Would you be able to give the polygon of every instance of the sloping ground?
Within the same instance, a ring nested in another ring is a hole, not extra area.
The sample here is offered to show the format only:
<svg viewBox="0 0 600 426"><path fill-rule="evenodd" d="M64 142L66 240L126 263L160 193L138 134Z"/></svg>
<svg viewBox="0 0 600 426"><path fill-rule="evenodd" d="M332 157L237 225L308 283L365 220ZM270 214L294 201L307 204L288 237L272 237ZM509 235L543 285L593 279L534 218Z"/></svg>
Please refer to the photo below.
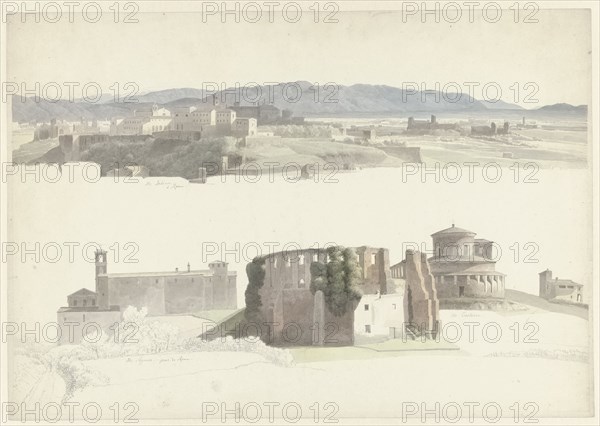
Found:
<svg viewBox="0 0 600 426"><path fill-rule="evenodd" d="M58 140L54 139L39 141L34 141L22 144L19 148L13 151L13 161L17 163L44 162L49 163L56 162L60 163L64 162L64 156L58 144Z"/></svg>
<svg viewBox="0 0 600 426"><path fill-rule="evenodd" d="M53 147L44 154L38 158L34 160L30 160L31 162L40 163L61 163L61 164L65 162L65 156L60 146Z"/></svg>
<svg viewBox="0 0 600 426"><path fill-rule="evenodd" d="M331 141L327 139L299 138L283 138L275 141L258 144L245 148L244 153L247 159L254 161L260 164L264 162L276 162L280 167L286 164L295 163L302 165L307 164L313 164L336 163L341 170L347 166L355 167L400 166L404 160L392 155L389 155L377 147L348 144Z"/></svg>
<svg viewBox="0 0 600 426"><path fill-rule="evenodd" d="M551 303L544 299L537 296L515 290L506 290L505 293L506 299L523 304L529 305L537 308L552 312L577 316L586 320L589 320L589 312L587 308L583 306L572 305L556 303Z"/></svg>
<svg viewBox="0 0 600 426"><path fill-rule="evenodd" d="M195 317L219 323L233 314L238 312L240 309L230 309L226 310L217 310L199 311L190 314Z"/></svg>
<svg viewBox="0 0 600 426"><path fill-rule="evenodd" d="M520 303L515 303L515 301L503 299L487 298L478 298L463 297L459 298L440 299L440 309L447 310L480 310L503 311L518 311L527 310L528 307Z"/></svg>
<svg viewBox="0 0 600 426"><path fill-rule="evenodd" d="M230 336L240 338L240 334L244 333L246 321L245 316L245 308L240 308L233 311L222 310L217 312L224 313L218 320L216 316L213 316L214 320L204 329L202 333L196 336L205 340L212 340L218 338L223 338L226 336ZM229 312L229 314L225 316L224 312Z"/></svg>
<svg viewBox="0 0 600 426"><path fill-rule="evenodd" d="M168 324L177 328L180 336L187 338L195 337L205 332L208 328L213 326L213 321L209 319L194 316L193 314L187 315L184 314L180 315L168 315L151 317L152 320L156 320Z"/></svg>

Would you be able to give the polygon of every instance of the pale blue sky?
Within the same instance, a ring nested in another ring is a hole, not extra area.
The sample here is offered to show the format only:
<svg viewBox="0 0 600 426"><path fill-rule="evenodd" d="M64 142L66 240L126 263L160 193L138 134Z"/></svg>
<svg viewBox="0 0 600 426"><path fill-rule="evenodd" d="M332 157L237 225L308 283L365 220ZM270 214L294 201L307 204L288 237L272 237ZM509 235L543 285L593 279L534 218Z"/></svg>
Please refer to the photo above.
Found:
<svg viewBox="0 0 600 426"><path fill-rule="evenodd" d="M218 16L209 16L203 24L201 12L175 13L182 4L152 2L153 9L165 8L165 13L148 13L142 8L136 16L140 23L114 23L108 14L95 24L86 23L77 13L73 24L65 18L58 23L36 23L31 20L24 24L14 17L7 28L7 80L19 82L97 82L107 93L112 83L134 81L142 91L181 87L202 88L202 82L248 83L283 82L301 80L321 83L332 82L345 85L357 83L384 84L399 87L408 82L425 83L429 89L455 81L466 92L468 88L465 82L477 82L481 85L473 91L476 98L482 99L481 86L487 83L497 83L501 89L503 100L531 107L560 102L588 105L591 91L591 17L589 10L541 10L535 15L539 23L515 23L513 13L505 10L502 19L495 23L486 22L477 11L472 24L466 15L457 23L421 21L419 15L408 17L404 23L400 12L340 12L336 16L338 23L313 23L313 16L306 13L298 23L289 23L276 13L272 24L264 20L258 23L234 22L231 16L223 24ZM533 97L541 102L537 105L523 104L524 96L533 91L524 89L527 83L535 83L539 89ZM517 97L515 82L520 89Z"/></svg>

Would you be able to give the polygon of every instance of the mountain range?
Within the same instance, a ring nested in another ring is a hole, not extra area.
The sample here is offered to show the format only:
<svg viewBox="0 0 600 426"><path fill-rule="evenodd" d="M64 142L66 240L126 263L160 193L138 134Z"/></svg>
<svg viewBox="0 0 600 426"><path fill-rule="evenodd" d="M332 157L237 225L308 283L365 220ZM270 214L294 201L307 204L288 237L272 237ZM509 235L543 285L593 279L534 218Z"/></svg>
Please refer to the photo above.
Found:
<svg viewBox="0 0 600 426"><path fill-rule="evenodd" d="M253 86L246 88L231 88L216 93L216 99L220 99L229 106L238 101L243 105L270 103L281 109L289 109L297 116L331 116L376 115L385 116L417 113L454 114L461 113L510 112L517 113L526 111L532 113L586 115L587 105L573 106L565 103L544 106L535 110L525 110L520 106L502 101L494 102L478 100L466 94L462 94L455 100L434 91L412 93L395 87L383 85L355 84L350 86L317 86L305 81L266 86ZM106 119L131 116L134 110L157 104L164 107L205 105L212 102L211 93L196 88L177 88L150 92L136 96L138 102L115 102L106 94L98 103L91 103L83 100L50 102L43 99L36 101L32 98L13 96L12 103L13 122L49 121L52 117L60 120L77 121L81 119Z"/></svg>

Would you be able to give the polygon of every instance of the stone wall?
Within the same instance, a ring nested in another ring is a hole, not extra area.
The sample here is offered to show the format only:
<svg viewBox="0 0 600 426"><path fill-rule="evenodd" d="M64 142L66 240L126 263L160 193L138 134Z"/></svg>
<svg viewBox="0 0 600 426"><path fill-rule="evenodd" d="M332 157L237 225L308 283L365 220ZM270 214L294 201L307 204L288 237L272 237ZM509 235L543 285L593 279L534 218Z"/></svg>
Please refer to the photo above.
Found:
<svg viewBox="0 0 600 426"><path fill-rule="evenodd" d="M378 248L363 246L355 249L358 257L358 263L362 272L362 282L360 288L364 294L373 294L378 293L385 294L393 291L393 286L391 282L391 277L389 257L389 251L384 248Z"/></svg>
<svg viewBox="0 0 600 426"><path fill-rule="evenodd" d="M422 334L434 336L438 328L439 314L439 303L434 278L430 270L426 255L423 253L407 250L405 259L406 261L406 278L404 304L404 310L405 322L408 323L411 330L417 334Z"/></svg>
<svg viewBox="0 0 600 426"><path fill-rule="evenodd" d="M262 335L266 343L281 346L305 346L316 345L335 346L352 345L354 340L354 315L355 303L350 303L344 315L337 317L331 313L324 302L322 311L320 301L315 305L315 297L310 290L311 276L310 266L314 262L327 263L327 254L325 250L319 249L308 249L295 252L280 252L267 256L265 260L265 276L264 283L259 292L262 304L261 308L261 315L264 321L272 324L273 332L269 336Z"/></svg>

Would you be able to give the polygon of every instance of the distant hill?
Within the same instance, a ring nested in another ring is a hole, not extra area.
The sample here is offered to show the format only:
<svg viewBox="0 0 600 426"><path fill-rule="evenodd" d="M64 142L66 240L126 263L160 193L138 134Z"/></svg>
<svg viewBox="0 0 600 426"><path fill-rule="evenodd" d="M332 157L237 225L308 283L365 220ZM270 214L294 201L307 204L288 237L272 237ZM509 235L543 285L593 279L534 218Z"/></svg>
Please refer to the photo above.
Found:
<svg viewBox="0 0 600 426"><path fill-rule="evenodd" d="M204 91L200 89L190 88L180 88L176 89L169 89L151 92L141 95L135 97L142 103L149 103L166 104L180 99L189 98L204 98L205 96Z"/></svg>
<svg viewBox="0 0 600 426"><path fill-rule="evenodd" d="M575 106L570 104L564 103L556 103L558 104L548 105L538 108L537 111L544 112L570 113L581 114L587 114L588 109L587 105L583 105Z"/></svg>
<svg viewBox="0 0 600 426"><path fill-rule="evenodd" d="M496 110L524 110L524 108L518 105L505 102L506 101L499 100L495 102L487 101L482 101L482 102L486 107L487 109Z"/></svg>
<svg viewBox="0 0 600 426"><path fill-rule="evenodd" d="M62 100L55 102L51 102L41 99L37 102L32 98L19 97L13 96L12 101L12 115L13 121L22 122L36 121L38 122L49 121L53 118L61 120L78 121L82 118L89 120L95 119L102 120L109 119L112 117L123 117L130 116L136 108L140 108L146 106L150 106L154 103L121 103L109 102L105 103L71 102Z"/></svg>
<svg viewBox="0 0 600 426"><path fill-rule="evenodd" d="M296 116L359 115L363 114L380 115L406 115L414 113L474 113L499 110L516 112L524 110L520 106L501 101L495 103L475 99L463 93L458 100L446 99L440 93L433 91L410 93L399 88L383 85L356 84L349 86L322 86L317 87L306 81L297 81L275 85L250 87L246 89L232 88L217 93L217 99L224 99L226 104L231 105L238 99L242 105L249 105L253 103L272 103L278 108L291 110ZM205 103L208 94L199 89L189 88L177 88L152 92L137 96L138 103L128 103L104 101L93 104L85 102L70 102L66 101L50 102L43 100L36 102L31 98L12 97L13 121L21 122L34 121L48 121L53 118L75 121L81 119L105 119L130 116L136 108L146 107L156 103L167 107L180 106L193 106ZM575 107L567 104L557 104L540 108L535 111L555 113L582 114L588 111L585 105Z"/></svg>

